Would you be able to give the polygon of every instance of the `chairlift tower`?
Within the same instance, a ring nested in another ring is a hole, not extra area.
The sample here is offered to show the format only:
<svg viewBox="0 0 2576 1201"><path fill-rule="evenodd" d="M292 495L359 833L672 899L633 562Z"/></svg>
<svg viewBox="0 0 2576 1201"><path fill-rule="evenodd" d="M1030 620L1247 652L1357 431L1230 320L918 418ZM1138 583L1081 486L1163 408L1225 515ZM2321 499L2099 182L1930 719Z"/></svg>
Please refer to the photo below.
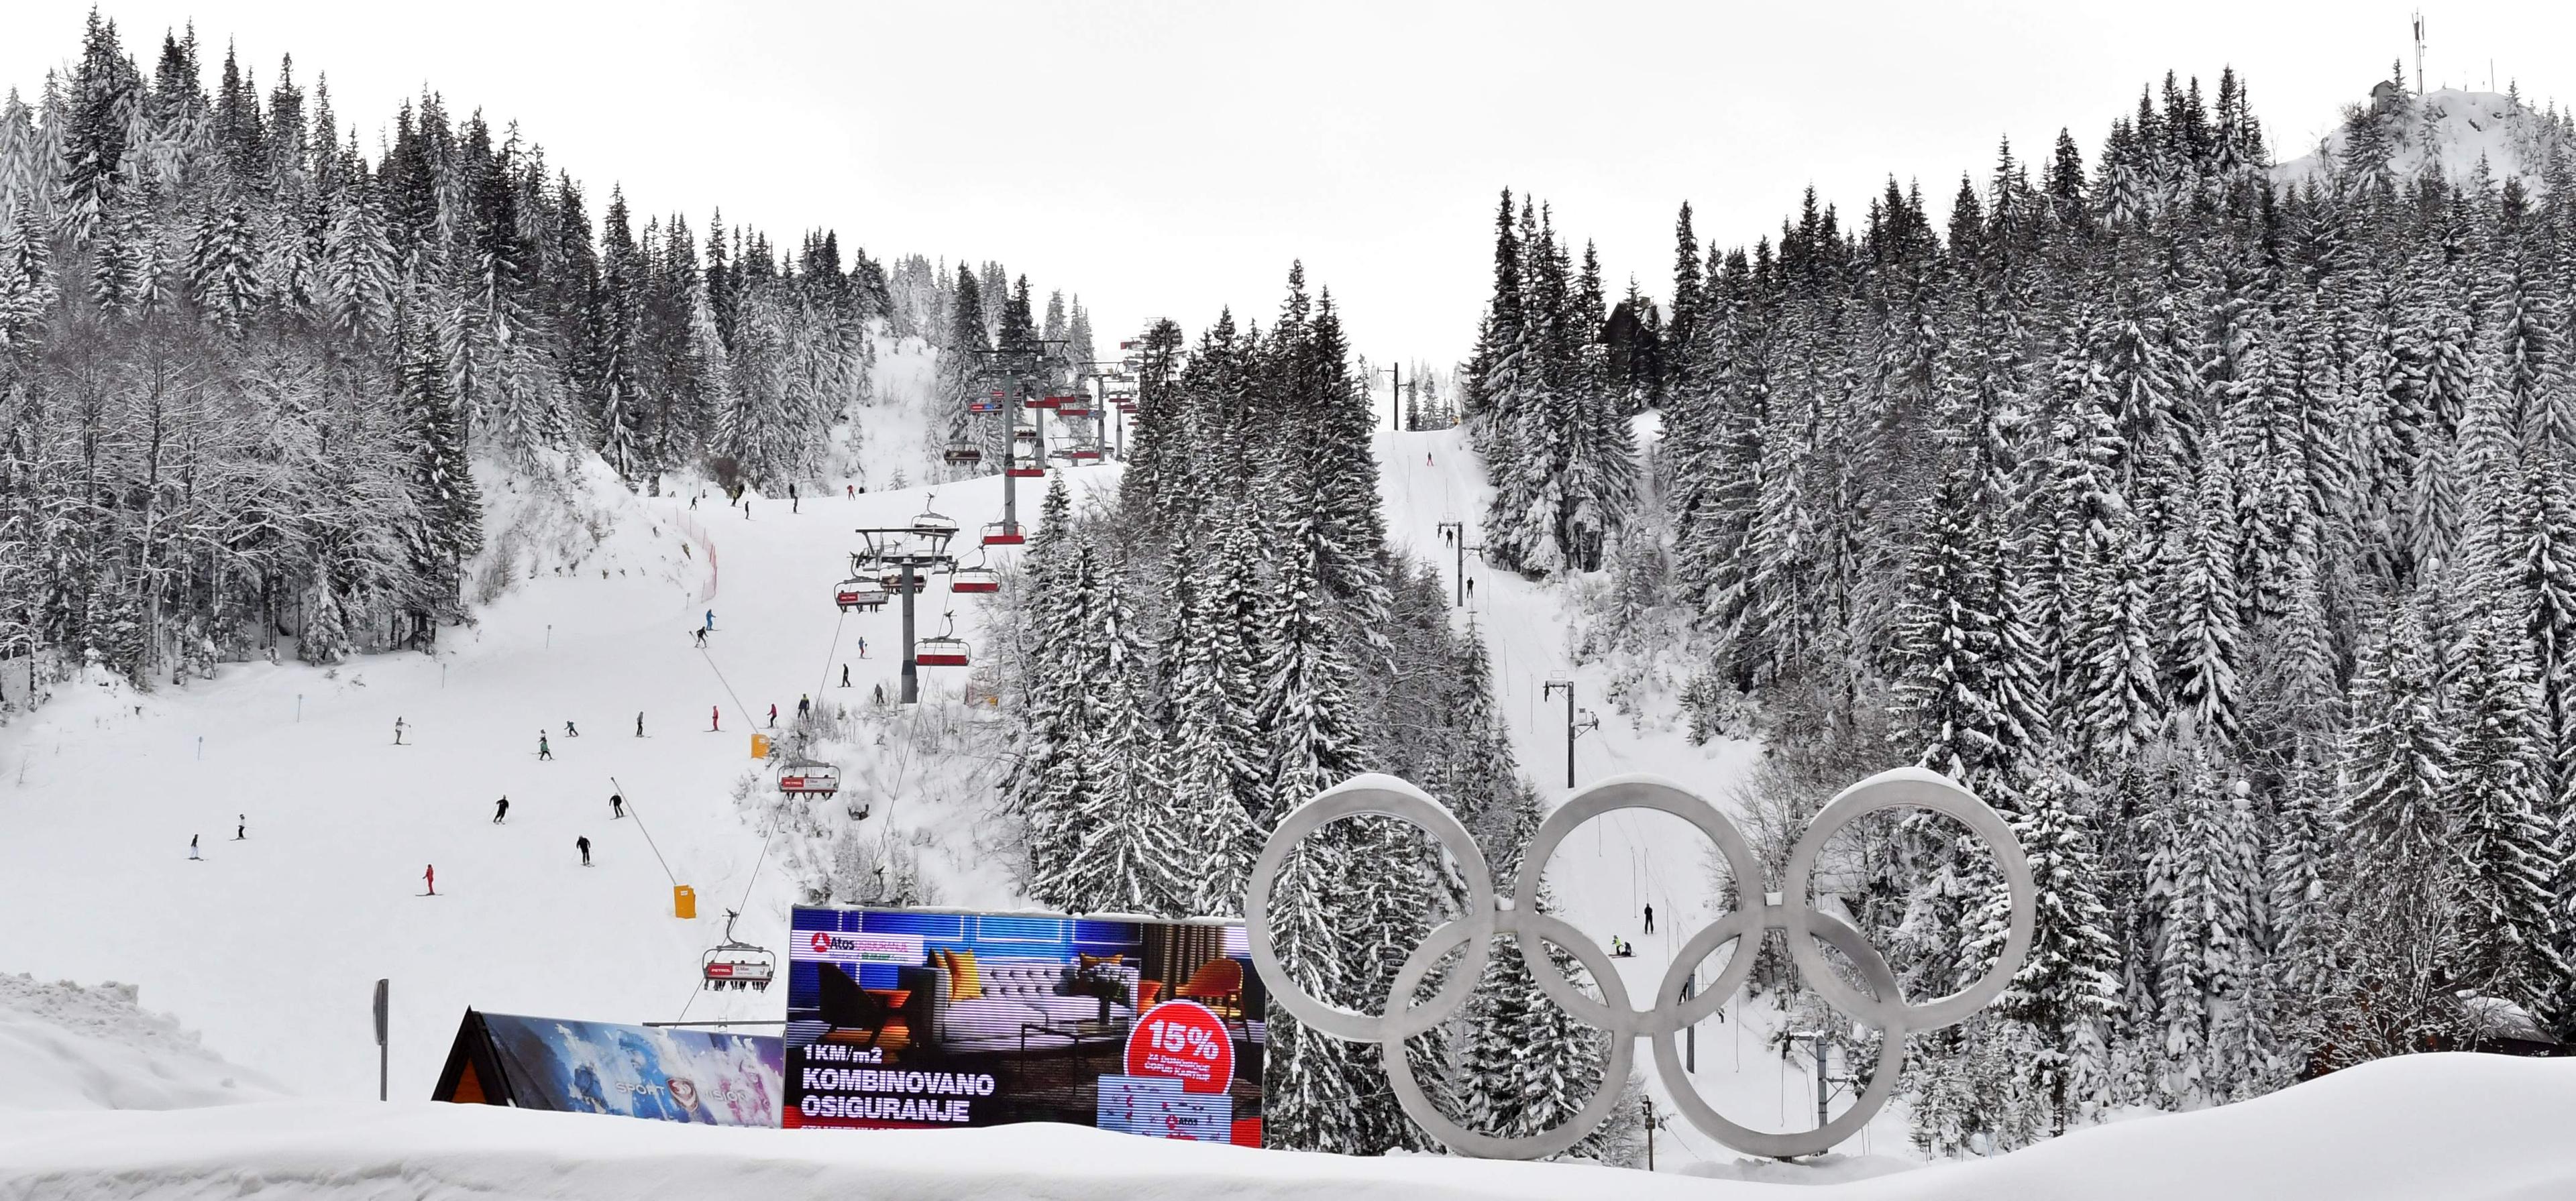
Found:
<svg viewBox="0 0 2576 1201"><path fill-rule="evenodd" d="M1456 606L1465 608L1466 582L1463 567L1465 553L1481 553L1482 547L1471 547L1466 544L1466 526L1461 522L1439 522L1438 529L1443 533L1445 541L1453 547L1454 554L1455 586Z"/></svg>
<svg viewBox="0 0 2576 1201"><path fill-rule="evenodd" d="M925 512L905 527L867 527L856 529L863 542L863 549L853 554L853 567L872 568L881 573L891 570L888 590L900 594L902 651L899 704L915 704L919 701L915 595L928 583L928 573L935 568L955 569L955 559L946 549L958 530L954 521L934 512ZM963 665L962 643L956 662L943 658L933 666ZM954 643L953 630L941 637Z"/></svg>
<svg viewBox="0 0 2576 1201"><path fill-rule="evenodd" d="M1565 695L1566 705L1565 739L1566 743L1566 786L1570 789L1575 786L1575 742L1580 735L1599 728L1599 718L1590 711L1576 709L1575 682L1568 680L1549 680L1543 684L1543 699L1549 699L1561 689Z"/></svg>
<svg viewBox="0 0 2576 1201"><path fill-rule="evenodd" d="M1018 434L1023 408L1031 410L1036 436L1031 455L1033 468L1025 473L1032 477L1044 475L1044 406L1028 404L1028 377L1038 372L1046 346L1067 344L1062 340L1038 340L1032 347L979 349L973 352L987 358L986 377L1001 379L1003 386L992 391L993 402L970 402L970 414L981 412L995 416L1002 423L1004 514L998 528L987 527L983 539L984 545L1019 545L1025 541L1025 533L1017 517L1016 482L1025 474L1019 463Z"/></svg>
<svg viewBox="0 0 2576 1201"><path fill-rule="evenodd" d="M1110 390L1111 383L1131 386L1136 384L1135 360L1131 357L1117 360L1091 360L1079 364L1083 377L1097 384L1094 410L1102 424L1095 428L1094 448L1107 450L1109 422L1116 420L1116 457L1123 461L1125 452L1124 437L1129 420L1137 410L1137 400L1134 393L1113 394Z"/></svg>

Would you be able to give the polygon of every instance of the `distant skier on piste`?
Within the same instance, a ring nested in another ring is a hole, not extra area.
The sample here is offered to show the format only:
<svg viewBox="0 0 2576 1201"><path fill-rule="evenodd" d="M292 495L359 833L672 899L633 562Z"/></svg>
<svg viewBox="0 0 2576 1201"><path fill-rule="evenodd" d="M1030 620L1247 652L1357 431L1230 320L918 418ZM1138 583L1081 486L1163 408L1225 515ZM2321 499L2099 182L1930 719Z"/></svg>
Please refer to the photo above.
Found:
<svg viewBox="0 0 2576 1201"><path fill-rule="evenodd" d="M590 840L585 836L577 836L576 845L580 855L582 867L592 866L590 851L591 847Z"/></svg>
<svg viewBox="0 0 2576 1201"><path fill-rule="evenodd" d="M435 877L434 864L430 864L425 868L424 877L427 889L424 895L435 896Z"/></svg>
<svg viewBox="0 0 2576 1201"><path fill-rule="evenodd" d="M720 706L711 706L711 723L710 732L720 732Z"/></svg>
<svg viewBox="0 0 2576 1201"><path fill-rule="evenodd" d="M542 730L539 735L537 756L540 761L549 761L553 758L547 736Z"/></svg>
<svg viewBox="0 0 2576 1201"><path fill-rule="evenodd" d="M492 824L504 824L510 803L507 797L503 796L497 801L495 814L492 820Z"/></svg>
<svg viewBox="0 0 2576 1201"><path fill-rule="evenodd" d="M621 794L612 794L610 801L612 808L612 819L621 819L625 816L623 799Z"/></svg>
<svg viewBox="0 0 2576 1201"><path fill-rule="evenodd" d="M579 735L574 722L568 719L565 723L567 737L577 738Z"/></svg>

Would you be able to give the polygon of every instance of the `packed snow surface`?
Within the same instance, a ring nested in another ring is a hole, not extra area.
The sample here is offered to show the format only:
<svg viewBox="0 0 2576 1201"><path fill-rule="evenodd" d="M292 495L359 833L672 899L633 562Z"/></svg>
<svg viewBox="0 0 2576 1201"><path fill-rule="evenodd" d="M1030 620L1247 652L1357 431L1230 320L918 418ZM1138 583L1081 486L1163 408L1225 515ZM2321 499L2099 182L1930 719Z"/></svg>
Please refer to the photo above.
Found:
<svg viewBox="0 0 2576 1201"><path fill-rule="evenodd" d="M1628 1201L1815 1198L1819 1201L2261 1201L2306 1197L2359 1201L2532 1201L2576 1195L2576 1145L2566 1137L2565 1116L2576 1111L2576 1062L2430 1054L2376 1063L2236 1106L2096 1128L1997 1159L1836 1182L1834 1166L1769 1165L1756 1182L1641 1173L1584 1166L1485 1162L1426 1156L1357 1158L1150 1140L1070 1126L1036 1125L926 1132L746 1130L431 1103L289 1102L164 1113L25 1114L0 1131L0 1200L96 1201L260 1196L278 1201L385 1197L598 1199L757 1197L766 1201L892 1199L1111 1201L1298 1198L1362 1201L1612 1198Z"/></svg>
<svg viewBox="0 0 2576 1201"><path fill-rule="evenodd" d="M45 983L24 975L0 975L0 1083L0 1110L178 1109L278 1099L285 1094L264 1076L232 1065L203 1047L197 1037L167 1017L142 1011L131 986L108 984L87 987L67 982Z"/></svg>

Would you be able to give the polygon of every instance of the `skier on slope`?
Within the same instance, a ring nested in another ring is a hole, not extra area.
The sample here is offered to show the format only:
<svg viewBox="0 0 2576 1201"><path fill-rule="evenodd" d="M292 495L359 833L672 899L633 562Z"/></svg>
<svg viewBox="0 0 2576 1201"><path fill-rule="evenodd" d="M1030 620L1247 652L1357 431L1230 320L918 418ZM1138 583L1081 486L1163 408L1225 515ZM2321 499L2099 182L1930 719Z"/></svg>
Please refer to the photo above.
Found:
<svg viewBox="0 0 2576 1201"><path fill-rule="evenodd" d="M711 631L714 627L715 618L711 608L705 611L704 629Z"/></svg>
<svg viewBox="0 0 2576 1201"><path fill-rule="evenodd" d="M811 710L810 695L800 694L800 700L798 706L797 715L800 722L808 716Z"/></svg>
<svg viewBox="0 0 2576 1201"><path fill-rule="evenodd" d="M644 728L644 715L640 710L636 718L635 736L639 738L645 737Z"/></svg>
<svg viewBox="0 0 2576 1201"><path fill-rule="evenodd" d="M552 757L547 736L542 729L539 736L538 757L539 761L551 761Z"/></svg>
<svg viewBox="0 0 2576 1201"><path fill-rule="evenodd" d="M426 895L435 896L435 881L434 864L430 864L425 868L424 877L427 887Z"/></svg>
<svg viewBox="0 0 2576 1201"><path fill-rule="evenodd" d="M199 836L192 834L188 857L192 860L203 861L199 848Z"/></svg>
<svg viewBox="0 0 2576 1201"><path fill-rule="evenodd" d="M398 716L394 724L394 744L403 746L403 738L406 726L404 719Z"/></svg>
<svg viewBox="0 0 2576 1201"><path fill-rule="evenodd" d="M768 726L774 729L777 719L777 707L774 703L770 703L768 710Z"/></svg>
<svg viewBox="0 0 2576 1201"><path fill-rule="evenodd" d="M711 706L711 723L710 732L720 732L720 706Z"/></svg>
<svg viewBox="0 0 2576 1201"><path fill-rule="evenodd" d="M239 814L237 820L236 841L246 840L246 814Z"/></svg>
<svg viewBox="0 0 2576 1201"><path fill-rule="evenodd" d="M610 801L612 808L612 819L622 819L625 815L623 811L624 806L622 794L612 794Z"/></svg>
<svg viewBox="0 0 2576 1201"><path fill-rule="evenodd" d="M846 688L851 687L850 672L848 664L844 663L842 676L841 687Z"/></svg>
<svg viewBox="0 0 2576 1201"><path fill-rule="evenodd" d="M692 633L697 647L702 650L705 648L708 629L700 628Z"/></svg>
<svg viewBox="0 0 2576 1201"><path fill-rule="evenodd" d="M576 845L581 857L582 866L592 866L590 851L591 845L589 840L586 835L577 837Z"/></svg>
<svg viewBox="0 0 2576 1201"><path fill-rule="evenodd" d="M574 721L568 720L565 723L567 733L567 737L579 737Z"/></svg>
<svg viewBox="0 0 2576 1201"><path fill-rule="evenodd" d="M505 794L497 801L495 814L492 820L492 824L504 824L510 803Z"/></svg>

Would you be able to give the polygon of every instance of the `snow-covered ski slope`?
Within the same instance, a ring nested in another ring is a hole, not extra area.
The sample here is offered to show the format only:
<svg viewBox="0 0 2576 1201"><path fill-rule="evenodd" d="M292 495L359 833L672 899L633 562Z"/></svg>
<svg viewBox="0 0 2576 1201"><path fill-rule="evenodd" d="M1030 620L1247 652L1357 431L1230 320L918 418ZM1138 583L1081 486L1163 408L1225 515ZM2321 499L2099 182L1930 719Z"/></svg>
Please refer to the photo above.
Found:
<svg viewBox="0 0 2576 1201"><path fill-rule="evenodd" d="M1039 1196L1057 1201L1437 1201L1599 1198L1718 1201L2282 1201L2539 1201L2576 1195L2576 1157L2565 1138L2565 1114L2576 1110L2576 1062L2449 1054L2384 1060L2240 1105L2090 1129L2012 1155L1835 1184L1831 1171L1803 1165L1747 1165L1770 1183L1641 1174L1587 1166L1464 1161L1420 1156L1359 1158L1152 1140L1058 1124L930 1132L800 1131L680 1126L603 1116L527 1112L418 1102L302 1101L159 1113L22 1113L0 1129L0 1201L122 1201L257 1196L283 1201L402 1197L624 1201L750 1196L775 1201L1012 1201Z"/></svg>
<svg viewBox="0 0 2576 1201"><path fill-rule="evenodd" d="M1455 600L1458 555L1438 531L1442 522L1462 522L1470 532L1464 570L1475 584L1468 610L1490 649L1498 705L1511 726L1517 759L1551 809L1567 798L1565 693L1546 694L1549 680L1573 681L1577 708L1599 714L1600 726L1578 737L1573 750L1576 790L1613 776L1644 772L1665 777L1722 806L1759 751L1752 743L1725 740L1695 747L1676 729L1639 729L1604 702L1608 680L1597 666L1575 667L1569 646L1570 602L1562 582L1534 581L1482 566L1473 551L1491 490L1462 429L1428 432L1379 432L1376 445L1391 542L1439 565ZM1613 934L1634 945L1636 957L1616 961L1633 1004L1648 1005L1683 943L1727 908L1714 889L1713 848L1699 831L1666 814L1633 811L1607 815L1575 833L1553 854L1546 873L1564 917L1605 945ZM1739 1000L1699 1028L1694 1086L1710 1104L1733 1121L1761 1130L1814 1129L1813 1078L1805 1060L1784 1059L1766 1045L1779 1017L1769 1005ZM1900 1106L1891 1106L1839 1149L1844 1154L1910 1155ZM1725 1161L1733 1154L1677 1119L1659 1137L1660 1157ZM1643 1045L1638 1058L1661 1114L1672 1110ZM1652 904L1656 930L1643 930L1643 911ZM1699 975L1705 982L1724 961L1723 954ZM1849 1097L1838 1096L1831 1112L1843 1112Z"/></svg>
<svg viewBox="0 0 2576 1201"><path fill-rule="evenodd" d="M293 662L226 665L217 678L142 694L96 680L72 685L0 734L0 967L42 978L137 983L143 1004L202 1032L212 1048L312 1096L373 1096L377 1081L369 1002L376 977L393 980L393 1094L427 1096L463 1008L612 1020L779 1016L780 993L694 993L700 953L720 939L725 907L743 906L742 937L779 948L791 899L775 866L752 881L763 840L731 797L750 760L749 735L774 702L787 723L801 695L852 705L896 679L899 611L842 616L830 600L860 526L906 525L928 503L929 489L805 498L754 499L749 519L722 499L639 498L595 478L573 485L589 516L568 529L512 537L569 544L578 564L527 579L478 612L476 626L445 630L439 655L370 655L325 671ZM950 904L1015 903L1006 874L997 864L937 862ZM964 526L961 545L1002 509L999 477L942 486L934 503ZM945 845L971 846L973 811L899 813ZM655 844L679 881L696 889L698 919L678 921ZM938 632L945 583L920 597L925 634ZM926 689L959 692L963 672L925 668ZM959 597L959 633L978 636L976 598ZM689 637L709 608L717 621L704 656ZM618 785L639 819L612 820L608 799ZM486 480L496 514L514 511L508 485ZM573 841L589 836L596 867L582 868ZM1114 479L1112 469L1082 469L1076 483ZM500 796L511 799L507 824L491 822ZM434 864L438 896L421 895ZM1023 490L1030 519L1041 493ZM855 687L836 687L846 661ZM554 759L536 758L543 731Z"/></svg>
<svg viewBox="0 0 2576 1201"><path fill-rule="evenodd" d="M824 703L856 703L894 679L897 613L842 615L828 603L859 525L902 525L929 505L973 530L1001 513L999 478L846 496L753 500L749 519L719 498L633 497L596 476L576 484L584 522L512 537L553 546L543 568L446 636L439 656L373 655L327 671L291 662L227 665L217 679L141 694L95 681L68 687L39 712L0 730L0 897L18 919L0 925L0 970L140 984L145 1004L204 1032L213 1047L312 1095L370 1095L376 1082L367 1003L375 977L394 980L394 1094L423 1096L464 1007L611 1020L776 1016L777 996L694 993L696 957L719 938L724 908L743 907L742 936L776 948L791 897L776 862L755 882L762 839L731 798L750 761L749 728L808 692ZM1653 991L1669 954L1711 913L1704 841L1673 818L1629 813L1597 822L1562 849L1549 868L1560 901L1582 929L1638 946L1621 968L1633 996ZM1554 800L1563 798L1563 701L1540 699L1545 679L1573 678L1581 707L1608 710L1593 672L1567 674L1561 590L1478 567L1475 605L1524 768ZM1459 432L1379 435L1387 525L1397 544L1447 565L1437 523L1482 515L1483 479ZM1813 1121L1804 1069L1762 1049L1767 1013L1702 1025L1697 1084L1736 1121L1779 1128ZM1614 714L1576 747L1579 780L1652 770L1715 796L1752 753L1744 743L1694 748L1672 733L1639 733ZM974 804L893 814L934 841L929 867L947 904L1020 904L1001 865L975 856ZM663 863L698 894L697 920L675 921ZM1666 1136L1666 1157L1726 1154L1682 1128ZM1886 1153L1902 1144L1886 1118L1848 1150ZM498 520L546 507L493 482ZM935 633L948 598L938 587L922 598L922 633ZM688 636L711 607L718 625L703 656ZM960 633L978 638L979 601L958 599ZM1112 465L1070 471L1085 489L1114 483ZM1022 480L1021 517L1033 523L1043 481ZM606 798L619 785L639 819L611 820ZM928 688L956 690L961 673L924 669ZM579 866L575 837L592 838L596 867ZM490 822L501 795L512 800L507 824ZM1639 913L1651 901L1659 927L1646 935ZM435 864L439 896L421 895ZM541 730L555 758L535 758ZM836 687L845 661L856 687Z"/></svg>

